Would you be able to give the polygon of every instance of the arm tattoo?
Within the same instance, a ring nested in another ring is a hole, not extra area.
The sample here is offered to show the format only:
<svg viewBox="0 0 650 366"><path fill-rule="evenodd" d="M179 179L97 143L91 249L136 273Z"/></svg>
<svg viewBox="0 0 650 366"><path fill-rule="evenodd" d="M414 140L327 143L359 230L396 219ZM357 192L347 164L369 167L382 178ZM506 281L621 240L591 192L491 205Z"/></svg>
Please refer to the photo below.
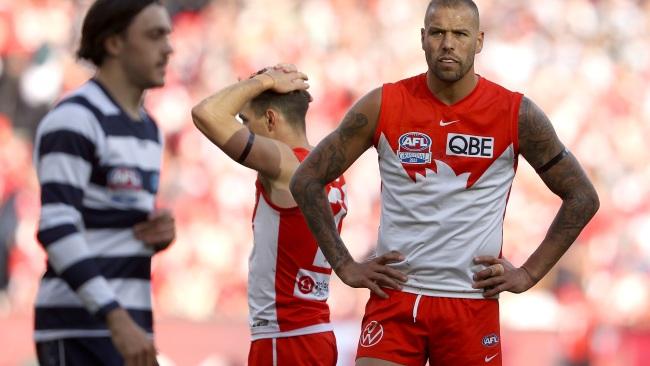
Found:
<svg viewBox="0 0 650 366"><path fill-rule="evenodd" d="M577 160L561 143L547 117L536 105L526 98L521 102L519 117L519 131L520 151L525 158L536 170L548 188L562 199L562 204L542 243L527 262L528 271L532 267L536 279L540 278L550 270L576 239L582 230L598 210L599 204L597 193Z"/></svg>
<svg viewBox="0 0 650 366"><path fill-rule="evenodd" d="M369 124L368 119L364 114L351 111L346 116L338 129L324 139L308 156L295 173L291 183L291 191L320 247L332 267L335 271L352 258L339 235L325 190L325 185L339 177L350 163L347 156L349 145L354 138L358 138L363 129Z"/></svg>
<svg viewBox="0 0 650 366"><path fill-rule="evenodd" d="M565 147L561 152L554 157L548 162L542 166L534 170L539 174L543 174L558 163L563 159L570 153L568 151Z"/></svg>

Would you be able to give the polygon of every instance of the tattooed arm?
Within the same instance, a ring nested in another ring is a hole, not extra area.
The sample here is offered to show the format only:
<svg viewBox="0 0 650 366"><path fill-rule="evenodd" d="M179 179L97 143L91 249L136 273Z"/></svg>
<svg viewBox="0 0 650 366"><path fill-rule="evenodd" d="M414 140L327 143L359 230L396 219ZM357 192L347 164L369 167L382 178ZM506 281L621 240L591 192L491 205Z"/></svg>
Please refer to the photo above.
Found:
<svg viewBox="0 0 650 366"><path fill-rule="evenodd" d="M521 103L519 114L519 136L520 152L536 171L549 189L562 199L562 204L545 237L536 250L520 268L515 268L503 258L483 257L477 258L477 263L491 265L502 264L502 275L492 276L490 269L479 272L474 278L480 280L474 284L476 288L486 288L485 297L491 297L502 291L509 291L517 293L525 291L546 275L568 249L599 208L599 201L596 191L576 159L560 142L547 116L530 100L524 97Z"/></svg>
<svg viewBox="0 0 650 366"><path fill-rule="evenodd" d="M366 150L372 145L372 140L377 122L381 103L381 89L375 89L355 104L346 115L338 128L319 143L303 162L293 176L290 189L320 247L332 267L342 281L353 287L367 287L381 297L388 297L379 286L385 286L400 289L400 283L406 281L406 277L401 273L384 265L390 262L404 259L399 252L390 252L365 263L358 263L354 261L338 233L325 192L325 185L338 177Z"/></svg>

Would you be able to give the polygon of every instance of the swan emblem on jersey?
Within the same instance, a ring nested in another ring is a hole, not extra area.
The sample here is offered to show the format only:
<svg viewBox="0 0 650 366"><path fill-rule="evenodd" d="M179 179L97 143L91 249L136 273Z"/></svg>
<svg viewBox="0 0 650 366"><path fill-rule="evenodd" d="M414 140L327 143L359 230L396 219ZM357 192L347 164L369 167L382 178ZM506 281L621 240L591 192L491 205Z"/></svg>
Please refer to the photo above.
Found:
<svg viewBox="0 0 650 366"><path fill-rule="evenodd" d="M400 161L404 164L427 164L431 162L431 153L432 139L426 134L419 132L407 132L399 137L398 142L398 149L397 154Z"/></svg>

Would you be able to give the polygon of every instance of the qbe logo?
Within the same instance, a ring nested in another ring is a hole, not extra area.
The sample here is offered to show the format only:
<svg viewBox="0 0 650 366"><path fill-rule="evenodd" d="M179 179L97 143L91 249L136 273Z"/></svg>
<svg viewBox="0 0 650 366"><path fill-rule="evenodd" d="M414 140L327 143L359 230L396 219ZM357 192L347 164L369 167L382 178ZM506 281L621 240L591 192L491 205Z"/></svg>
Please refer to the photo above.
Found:
<svg viewBox="0 0 650 366"><path fill-rule="evenodd" d="M418 132L408 132L402 135L401 135L398 141L399 145L397 153L398 157L402 163L411 164L427 164L431 162L431 150L432 140L428 135Z"/></svg>
<svg viewBox="0 0 650 366"><path fill-rule="evenodd" d="M494 149L494 137L487 137L459 134L449 133L447 137L446 155L482 158L492 158Z"/></svg>
<svg viewBox="0 0 650 366"><path fill-rule="evenodd" d="M483 346L488 347L495 347L499 342L499 337L496 333L492 333L487 335L483 337L482 342Z"/></svg>

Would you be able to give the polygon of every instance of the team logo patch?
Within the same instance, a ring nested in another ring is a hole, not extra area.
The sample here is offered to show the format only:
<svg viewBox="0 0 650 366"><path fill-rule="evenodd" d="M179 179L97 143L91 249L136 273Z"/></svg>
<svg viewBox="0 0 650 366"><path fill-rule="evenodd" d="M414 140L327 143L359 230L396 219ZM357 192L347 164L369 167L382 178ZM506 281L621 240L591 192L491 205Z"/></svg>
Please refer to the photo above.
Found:
<svg viewBox="0 0 650 366"><path fill-rule="evenodd" d="M364 328L360 336L360 345L363 347L371 347L379 343L382 338L384 333L383 326L378 322L373 320L368 323Z"/></svg>
<svg viewBox="0 0 650 366"><path fill-rule="evenodd" d="M304 294L308 294L312 292L315 286L315 281L309 276L303 276L298 279L298 281L297 286L299 291Z"/></svg>
<svg viewBox="0 0 650 366"><path fill-rule="evenodd" d="M305 270L306 269L300 269L297 274L293 295L296 297L309 300L323 301L328 299L329 294L329 283L330 275L328 274Z"/></svg>
<svg viewBox="0 0 650 366"><path fill-rule="evenodd" d="M496 333L492 333L483 337L482 341L482 345L485 347L494 347L498 345L499 341L499 337Z"/></svg>
<svg viewBox="0 0 650 366"><path fill-rule="evenodd" d="M450 133L447 136L446 153L447 155L456 156L460 156L478 158L493 158L494 142L494 137L486 137L460 134Z"/></svg>
<svg viewBox="0 0 650 366"><path fill-rule="evenodd" d="M427 164L431 162L431 151L432 139L426 134L418 132L408 132L402 135L401 135L398 141L399 145L397 153L399 160L404 164Z"/></svg>

